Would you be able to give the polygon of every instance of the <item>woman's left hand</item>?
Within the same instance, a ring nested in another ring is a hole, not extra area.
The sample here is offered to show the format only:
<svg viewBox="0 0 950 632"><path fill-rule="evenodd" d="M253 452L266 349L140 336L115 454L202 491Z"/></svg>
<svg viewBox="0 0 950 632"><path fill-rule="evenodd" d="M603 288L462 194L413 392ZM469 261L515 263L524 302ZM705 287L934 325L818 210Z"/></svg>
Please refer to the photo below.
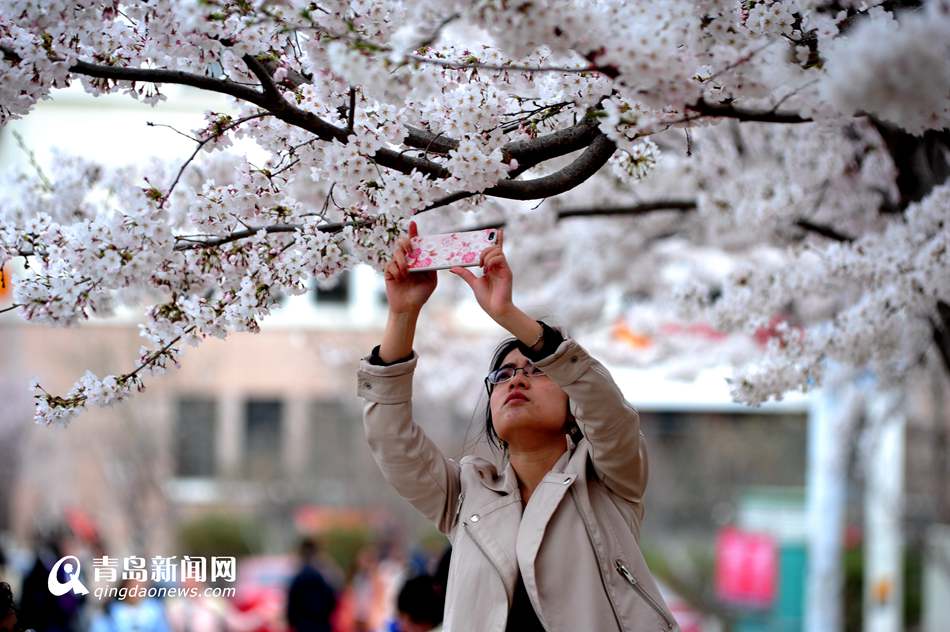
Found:
<svg viewBox="0 0 950 632"><path fill-rule="evenodd" d="M480 264L484 271L482 276L478 277L466 268L460 267L454 267L449 270L463 279L472 289L478 303L487 314L496 320L510 310L512 306L512 284L513 278L502 248L503 244L503 229L499 229L497 243L481 251Z"/></svg>

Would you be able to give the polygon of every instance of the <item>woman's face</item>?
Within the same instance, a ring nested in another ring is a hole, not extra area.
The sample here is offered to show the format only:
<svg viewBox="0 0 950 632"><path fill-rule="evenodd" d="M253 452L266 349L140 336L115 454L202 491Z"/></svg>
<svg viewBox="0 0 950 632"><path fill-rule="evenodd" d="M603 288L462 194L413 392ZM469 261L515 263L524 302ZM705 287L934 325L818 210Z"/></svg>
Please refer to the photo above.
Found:
<svg viewBox="0 0 950 632"><path fill-rule="evenodd" d="M494 386L490 400L490 404L494 428L500 438L515 447L533 447L554 440L563 440L567 409L568 396L557 384L545 375L527 377L523 371L518 371L512 379ZM504 358L498 368L506 366L524 367L531 362L517 349L513 349Z"/></svg>

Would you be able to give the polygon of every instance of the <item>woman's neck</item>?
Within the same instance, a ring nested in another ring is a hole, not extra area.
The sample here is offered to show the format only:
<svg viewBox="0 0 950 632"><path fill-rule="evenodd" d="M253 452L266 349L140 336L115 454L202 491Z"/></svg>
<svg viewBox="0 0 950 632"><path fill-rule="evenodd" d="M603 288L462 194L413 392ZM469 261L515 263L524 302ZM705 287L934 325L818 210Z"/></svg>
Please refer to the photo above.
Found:
<svg viewBox="0 0 950 632"><path fill-rule="evenodd" d="M566 441L559 441L528 448L509 446L509 456L510 462L516 474L523 504L527 504L528 500L536 487L555 464L567 448Z"/></svg>

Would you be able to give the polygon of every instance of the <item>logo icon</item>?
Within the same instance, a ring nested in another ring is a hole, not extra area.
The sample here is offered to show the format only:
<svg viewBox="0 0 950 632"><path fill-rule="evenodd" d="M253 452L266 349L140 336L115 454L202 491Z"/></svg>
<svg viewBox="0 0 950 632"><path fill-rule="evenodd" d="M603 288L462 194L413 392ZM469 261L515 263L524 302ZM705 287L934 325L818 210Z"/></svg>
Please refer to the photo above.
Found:
<svg viewBox="0 0 950 632"><path fill-rule="evenodd" d="M75 556L69 555L58 560L51 570L48 577L48 589L55 596L59 596L63 595L70 590L79 595L84 595L90 593L79 578L80 570L80 562ZM62 567L67 577L67 581L62 583L59 579L59 570ZM73 560L76 563L74 568Z"/></svg>

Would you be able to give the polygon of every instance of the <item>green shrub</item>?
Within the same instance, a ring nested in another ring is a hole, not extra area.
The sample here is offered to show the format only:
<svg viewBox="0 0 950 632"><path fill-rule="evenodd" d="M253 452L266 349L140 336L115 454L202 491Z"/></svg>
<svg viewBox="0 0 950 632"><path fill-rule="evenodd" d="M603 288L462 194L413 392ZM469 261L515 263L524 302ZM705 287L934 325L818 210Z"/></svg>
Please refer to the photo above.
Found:
<svg viewBox="0 0 950 632"><path fill-rule="evenodd" d="M240 557L260 553L262 549L260 525L252 519L227 513L216 513L201 516L185 522L179 526L177 535L178 547L182 554L207 557L216 556L229 556Z"/></svg>
<svg viewBox="0 0 950 632"><path fill-rule="evenodd" d="M359 552L366 546L376 542L377 536L371 529L364 527L334 527L328 529L320 534L319 539L323 550L346 572L354 566Z"/></svg>

